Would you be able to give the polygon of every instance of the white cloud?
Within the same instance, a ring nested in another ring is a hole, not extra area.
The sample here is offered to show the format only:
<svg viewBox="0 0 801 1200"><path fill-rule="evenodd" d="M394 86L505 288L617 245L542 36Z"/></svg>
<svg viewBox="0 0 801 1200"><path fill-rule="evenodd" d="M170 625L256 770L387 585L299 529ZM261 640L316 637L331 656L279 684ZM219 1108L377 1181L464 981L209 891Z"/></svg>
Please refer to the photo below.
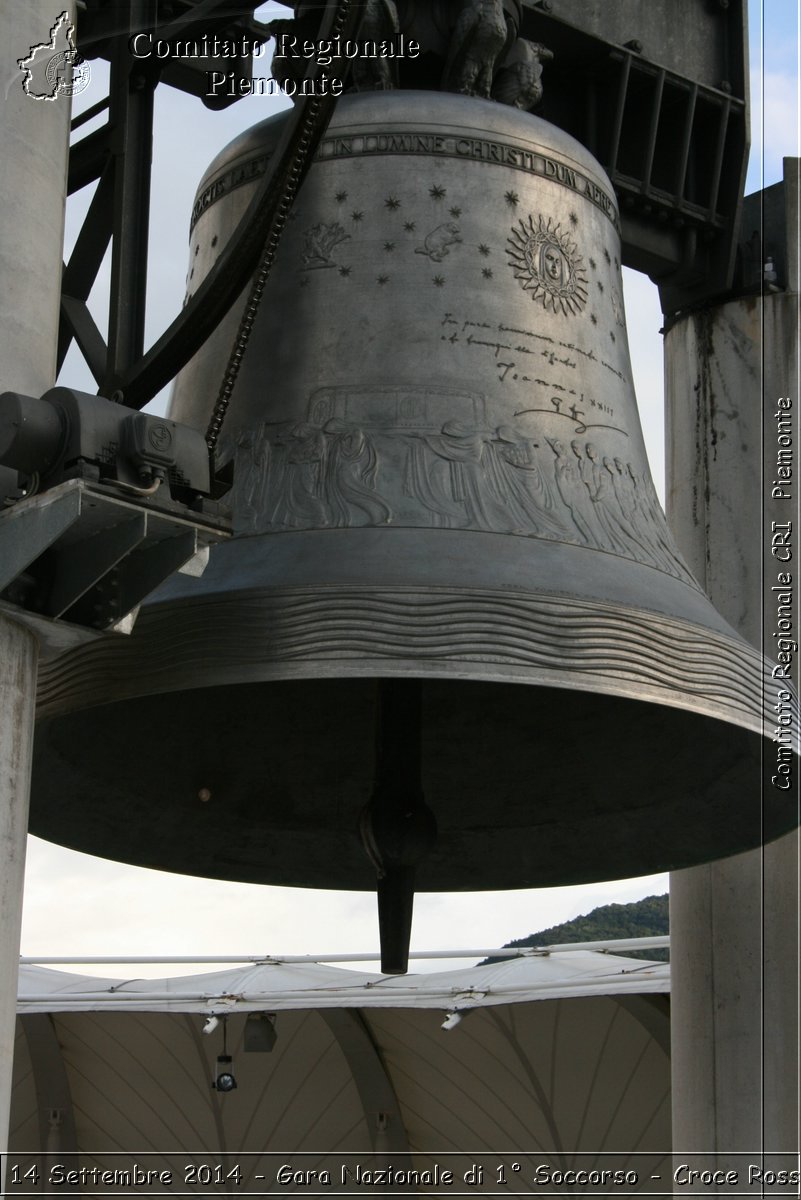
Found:
<svg viewBox="0 0 801 1200"><path fill-rule="evenodd" d="M178 876L95 859L31 838L29 842L22 947L25 955L187 955L365 953L376 951L378 940L375 898L372 893L332 892L254 886ZM577 887L522 891L417 895L412 949L425 950L493 948L587 912L601 904L620 903L667 891L667 875ZM97 971L120 976L182 974L189 968L121 966ZM437 970L437 962L422 962L414 970Z"/></svg>
<svg viewBox="0 0 801 1200"><path fill-rule="evenodd" d="M664 497L664 389L661 334L662 316L657 286L645 275L624 268L624 293L628 339L639 412L654 484L660 497Z"/></svg>
<svg viewBox="0 0 801 1200"><path fill-rule="evenodd" d="M794 73L769 70L763 75L758 70L752 79L751 116L751 148L747 190L751 192L781 180L783 176L782 157L797 156L801 149L799 142L799 79Z"/></svg>

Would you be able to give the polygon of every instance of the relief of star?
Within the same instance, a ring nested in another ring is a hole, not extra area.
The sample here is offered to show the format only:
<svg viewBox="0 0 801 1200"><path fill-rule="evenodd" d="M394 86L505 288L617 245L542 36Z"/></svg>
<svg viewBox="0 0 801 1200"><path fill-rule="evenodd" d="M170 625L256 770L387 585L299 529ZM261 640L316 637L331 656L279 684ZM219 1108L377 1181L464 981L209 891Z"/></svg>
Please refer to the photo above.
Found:
<svg viewBox="0 0 801 1200"><path fill-rule="evenodd" d="M478 248L481 255L485 257L489 256L491 253L490 247L485 244L480 244Z"/></svg>
<svg viewBox="0 0 801 1200"><path fill-rule="evenodd" d="M519 194L512 190L505 192L505 201L512 207L516 207L519 202Z"/></svg>
<svg viewBox="0 0 801 1200"><path fill-rule="evenodd" d="M384 286L385 284L389 282L390 276L383 274L377 277L377 282L380 286Z"/></svg>
<svg viewBox="0 0 801 1200"><path fill-rule="evenodd" d="M486 267L482 269L482 274L484 278L489 279L493 278L493 273L492 269Z"/></svg>
<svg viewBox="0 0 801 1200"><path fill-rule="evenodd" d="M578 226L578 218L576 212L570 212L569 219L572 226Z"/></svg>
<svg viewBox="0 0 801 1200"><path fill-rule="evenodd" d="M595 315L591 313L590 318L591 322L594 326L597 325L597 319Z"/></svg>
<svg viewBox="0 0 801 1200"><path fill-rule="evenodd" d="M336 193L336 199L337 203L343 203L347 200L348 196L348 192L343 190Z"/></svg>
<svg viewBox="0 0 801 1200"><path fill-rule="evenodd" d="M310 281L307 275L301 278L299 282L299 287L304 287L308 286Z"/></svg>
<svg viewBox="0 0 801 1200"><path fill-rule="evenodd" d="M385 205L389 210L394 211L401 207L401 201L394 197L390 196L384 201Z"/></svg>
<svg viewBox="0 0 801 1200"><path fill-rule="evenodd" d="M433 277L432 281L435 286L440 288L444 286L445 282L445 278L441 275L437 275Z"/></svg>
<svg viewBox="0 0 801 1200"><path fill-rule="evenodd" d="M593 259L595 258L590 257L588 261L590 266L593 270L595 270L597 265L595 260Z"/></svg>
<svg viewBox="0 0 801 1200"><path fill-rule="evenodd" d="M413 221L406 221L403 227L406 232L414 232L416 228L416 223Z"/></svg>
<svg viewBox="0 0 801 1200"><path fill-rule="evenodd" d="M453 206L455 207L451 207L449 211L451 216L455 218L459 218L462 213L462 208L458 206Z"/></svg>
<svg viewBox="0 0 801 1200"><path fill-rule="evenodd" d="M436 185L429 190L430 197L436 200L443 199L446 195L446 188Z"/></svg>
<svg viewBox="0 0 801 1200"><path fill-rule="evenodd" d="M610 337L613 343L616 342L616 336L614 332L610 331Z"/></svg>
<svg viewBox="0 0 801 1200"><path fill-rule="evenodd" d="M339 274L344 277L349 277L352 272L352 268L349 266L341 266L339 269Z"/></svg>
<svg viewBox="0 0 801 1200"><path fill-rule="evenodd" d="M600 292L603 293L604 291L604 287L603 283L599 280L598 282L597 280L597 286Z"/></svg>
<svg viewBox="0 0 801 1200"><path fill-rule="evenodd" d="M396 247L396 243L393 241L386 241L383 246L383 249L387 252L393 252Z"/></svg>
<svg viewBox="0 0 801 1200"><path fill-rule="evenodd" d="M604 256L606 261L611 264L611 258L607 249L604 249Z"/></svg>
<svg viewBox="0 0 801 1200"><path fill-rule="evenodd" d="M364 211L353 211L351 215L353 222L361 222L364 216Z"/></svg>

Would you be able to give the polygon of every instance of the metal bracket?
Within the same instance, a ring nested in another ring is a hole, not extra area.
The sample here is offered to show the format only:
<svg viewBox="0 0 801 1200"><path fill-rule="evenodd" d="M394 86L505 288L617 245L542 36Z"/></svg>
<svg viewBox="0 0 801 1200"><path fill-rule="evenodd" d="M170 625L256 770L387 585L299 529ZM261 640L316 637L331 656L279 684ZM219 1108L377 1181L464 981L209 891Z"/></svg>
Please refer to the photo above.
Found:
<svg viewBox="0 0 801 1200"><path fill-rule="evenodd" d="M185 511L181 515L123 500L108 488L77 478L15 504L0 515L0 610L37 632L44 658L106 634L131 632L139 604L176 571L189 574L201 574L207 560L210 546L230 536L230 527L222 518Z"/></svg>

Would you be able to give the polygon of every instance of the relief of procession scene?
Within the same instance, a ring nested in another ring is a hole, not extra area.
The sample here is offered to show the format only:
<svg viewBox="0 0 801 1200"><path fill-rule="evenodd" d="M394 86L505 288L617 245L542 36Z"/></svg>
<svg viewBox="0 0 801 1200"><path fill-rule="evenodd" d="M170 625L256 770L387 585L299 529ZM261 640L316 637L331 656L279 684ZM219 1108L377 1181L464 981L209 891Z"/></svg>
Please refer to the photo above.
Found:
<svg viewBox="0 0 801 1200"><path fill-rule="evenodd" d="M311 395L305 418L263 423L242 433L237 440L233 499L237 531L245 533L385 525L489 531L561 541L634 559L694 584L672 541L647 469L641 470L625 458L602 453L592 440L559 436L542 428L552 423L542 419L536 428L492 424L487 417L485 396L444 389L341 387L320 389Z"/></svg>

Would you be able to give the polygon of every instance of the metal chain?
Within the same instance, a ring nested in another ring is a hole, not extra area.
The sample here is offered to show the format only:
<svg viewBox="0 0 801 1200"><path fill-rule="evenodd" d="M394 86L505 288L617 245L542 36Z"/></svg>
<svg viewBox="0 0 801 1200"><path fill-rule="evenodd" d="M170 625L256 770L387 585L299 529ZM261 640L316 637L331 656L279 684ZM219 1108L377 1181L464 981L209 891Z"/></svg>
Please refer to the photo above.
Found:
<svg viewBox="0 0 801 1200"><path fill-rule="evenodd" d="M286 180L247 299L205 436L210 453L214 454L256 318L265 287L269 277L280 239L286 224L316 136L323 131L316 129L323 104L320 97L313 97L305 106L297 145L288 166ZM333 21L331 37L335 39L341 37L351 0L340 0L339 7ZM265 202L272 202L269 193Z"/></svg>

